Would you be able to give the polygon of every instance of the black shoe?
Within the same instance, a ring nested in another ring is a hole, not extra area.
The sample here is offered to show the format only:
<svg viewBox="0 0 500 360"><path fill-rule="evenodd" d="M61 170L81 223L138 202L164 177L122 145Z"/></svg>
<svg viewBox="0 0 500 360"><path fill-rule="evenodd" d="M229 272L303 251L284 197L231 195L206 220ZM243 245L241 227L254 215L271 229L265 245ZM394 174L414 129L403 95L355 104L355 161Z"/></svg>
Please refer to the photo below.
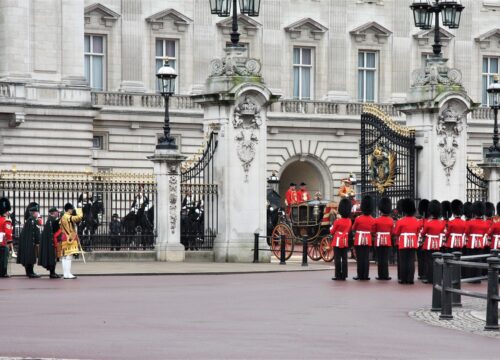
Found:
<svg viewBox="0 0 500 360"><path fill-rule="evenodd" d="M337 281L337 280L341 280L341 278L333 277L332 276L332 280Z"/></svg>
<svg viewBox="0 0 500 360"><path fill-rule="evenodd" d="M53 273L49 275L49 278L52 279L57 279L61 278L61 275L54 273Z"/></svg>
<svg viewBox="0 0 500 360"><path fill-rule="evenodd" d="M36 274L37 273L32 273L27 276L30 278L40 278L40 275Z"/></svg>
<svg viewBox="0 0 500 360"><path fill-rule="evenodd" d="M403 280L398 280L398 283L400 284L404 284L407 282L401 281Z"/></svg>
<svg viewBox="0 0 500 360"><path fill-rule="evenodd" d="M6 274L2 274L4 275L0 275L0 278L10 278L10 275Z"/></svg>
<svg viewBox="0 0 500 360"><path fill-rule="evenodd" d="M361 280L358 276L354 276L356 277L353 277L353 280Z"/></svg>
<svg viewBox="0 0 500 360"><path fill-rule="evenodd" d="M414 281L410 281L408 282L406 283L408 284L414 284Z"/></svg>
<svg viewBox="0 0 500 360"><path fill-rule="evenodd" d="M381 277L376 277L376 280L385 281L393 279L390 277L385 277L387 278Z"/></svg>
<svg viewBox="0 0 500 360"><path fill-rule="evenodd" d="M427 284L430 282L426 279L424 279L423 278L422 283Z"/></svg>

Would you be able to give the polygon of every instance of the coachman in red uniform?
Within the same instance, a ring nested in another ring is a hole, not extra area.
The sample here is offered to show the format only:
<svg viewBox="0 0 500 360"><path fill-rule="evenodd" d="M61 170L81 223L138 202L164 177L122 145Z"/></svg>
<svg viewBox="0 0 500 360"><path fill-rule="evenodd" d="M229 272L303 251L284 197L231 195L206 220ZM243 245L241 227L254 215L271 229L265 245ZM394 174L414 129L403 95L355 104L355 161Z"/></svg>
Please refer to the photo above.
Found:
<svg viewBox="0 0 500 360"><path fill-rule="evenodd" d="M436 200L432 200L429 205L428 211L430 216L430 218L425 224L422 229L421 234L423 241L422 250L424 255L425 279L422 279L424 283L433 283L433 260L432 255L433 253L441 250L443 235L445 232L445 222L439 219L441 215L441 203Z"/></svg>
<svg viewBox="0 0 500 360"><path fill-rule="evenodd" d="M420 221L414 217L416 210L415 205L413 200L407 198L402 201L401 206L404 217L397 221L394 231L394 235L397 237L399 252L399 256L400 278L399 282L403 284L414 284L415 262L415 253L418 246L418 235L420 231Z"/></svg>
<svg viewBox="0 0 500 360"><path fill-rule="evenodd" d="M352 279L356 280L370 280L369 275L369 255L372 244L372 235L374 232L375 220L371 215L373 211L373 199L369 196L363 196L361 203L361 210L362 214L355 219L352 229L354 232L354 245L356 250L357 266L357 276Z"/></svg>
<svg viewBox="0 0 500 360"><path fill-rule="evenodd" d="M297 192L297 199L298 203L300 203L307 202L311 200L311 197L309 192L306 187L306 183L302 182L300 185L299 191L298 189Z"/></svg>
<svg viewBox="0 0 500 360"><path fill-rule="evenodd" d="M487 240L487 236L489 229L489 225L483 218L485 210L485 205L480 201L476 201L473 205L473 209L474 219L468 221L466 229L466 237L467 235L466 247L469 255L477 255L482 254ZM476 277L481 275L481 269L471 269L470 277Z"/></svg>
<svg viewBox="0 0 500 360"><path fill-rule="evenodd" d="M350 218L351 210L351 201L348 199L342 199L339 204L338 212L341 218L335 220L330 230L332 237L332 241L331 245L334 249L335 275L331 280L346 280L348 273L348 251L349 247L348 243L349 233L351 229L352 222Z"/></svg>
<svg viewBox="0 0 500 360"><path fill-rule="evenodd" d="M394 221L391 216L392 206L391 200L386 197L380 199L378 207L381 215L376 219L374 229L375 237L374 241L376 249L378 270L378 275L377 280L392 280L389 276L389 253L392 246L392 236L394 225Z"/></svg>
<svg viewBox="0 0 500 360"><path fill-rule="evenodd" d="M423 243L423 239L421 238L421 234L419 234L419 246L416 253L417 255L417 263L418 279L425 279L425 266L424 255L421 244ZM430 201L426 199L422 199L419 203L418 208L420 228L422 230L424 226L429 217L428 210L429 205Z"/></svg>
<svg viewBox="0 0 500 360"><path fill-rule="evenodd" d="M491 226L488 233L489 243L491 249L495 249L500 250L500 223L499 219L500 215L500 202L498 202L496 207L497 213L497 217L494 218Z"/></svg>
<svg viewBox="0 0 500 360"><path fill-rule="evenodd" d="M11 204L7 198L1 198L0 201L0 278L8 278L9 276L7 272L9 254L9 250L12 249L12 245L13 237L12 238L13 228L12 223L10 218Z"/></svg>
<svg viewBox="0 0 500 360"><path fill-rule="evenodd" d="M451 202L451 207L452 213L454 218L450 219L448 222L446 234L445 248L447 252L461 251L465 243L465 238L466 222L461 218L463 213L463 205L461 201L456 199Z"/></svg>
<svg viewBox="0 0 500 360"><path fill-rule="evenodd" d="M291 205L294 205L298 203L298 196L295 183L290 183L290 186L285 195L286 214L291 217Z"/></svg>

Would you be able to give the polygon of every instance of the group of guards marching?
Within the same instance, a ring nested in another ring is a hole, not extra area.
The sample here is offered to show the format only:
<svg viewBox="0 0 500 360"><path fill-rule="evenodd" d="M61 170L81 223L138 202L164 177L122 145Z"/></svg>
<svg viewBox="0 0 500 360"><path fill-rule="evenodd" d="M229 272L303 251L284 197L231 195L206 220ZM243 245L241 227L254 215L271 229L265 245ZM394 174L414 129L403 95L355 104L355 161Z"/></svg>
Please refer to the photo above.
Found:
<svg viewBox="0 0 500 360"><path fill-rule="evenodd" d="M331 227L332 240L331 245L334 249L335 275L331 280L346 280L348 273L347 263L349 246L349 236L353 234L357 263L357 274L353 280L369 280L369 256L371 247L375 247L378 272L377 280L392 280L389 276L389 255L394 245L398 250L398 282L402 284L413 284L415 275L415 258L418 257L418 278L425 283L432 283L433 275L433 253L460 251L468 256L487 252L491 249L500 249L500 202L496 208L498 216L495 216L495 207L493 203L477 201L473 203L467 202L463 204L460 200L446 201L440 202L436 200L421 200L419 204L419 217L415 216L417 211L414 200L408 198L398 201L397 212L393 213L391 200L385 197L380 199L378 206L380 214L378 218L372 217L374 204L371 196L364 196L361 202L361 214L352 223L351 216L352 202L347 198L340 201L338 211L340 216ZM468 270L467 277L479 276L478 270Z"/></svg>
<svg viewBox="0 0 500 360"><path fill-rule="evenodd" d="M21 232L16 262L24 266L27 278L37 278L41 277L34 272L34 265L38 264L49 271L51 279L62 278L55 272L57 261L61 261L64 279L73 279L77 278L71 272L71 263L74 255L81 253L81 245L78 238L77 225L83 218L82 209L75 209L71 203L67 203L64 207L64 213L61 217L58 209L54 207L49 209L47 221L43 224L40 214L40 207L35 201L28 205L25 214L25 223ZM11 209L10 201L6 198L0 198L0 277L5 278L10 276L7 271L10 253L15 256L13 244L13 234L14 228L10 217Z"/></svg>

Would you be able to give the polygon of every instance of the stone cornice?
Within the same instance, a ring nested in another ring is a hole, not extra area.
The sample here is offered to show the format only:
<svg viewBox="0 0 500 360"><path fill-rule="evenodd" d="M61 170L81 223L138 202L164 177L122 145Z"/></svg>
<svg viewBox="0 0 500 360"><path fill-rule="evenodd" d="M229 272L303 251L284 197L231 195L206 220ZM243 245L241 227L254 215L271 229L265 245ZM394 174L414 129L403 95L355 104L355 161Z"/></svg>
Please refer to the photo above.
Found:
<svg viewBox="0 0 500 360"><path fill-rule="evenodd" d="M170 8L154 14L145 19L149 23L151 24L153 30L159 30L165 28L164 23L168 20L173 21L174 25L180 33L186 31L187 27L193 20L181 13L174 9Z"/></svg>
<svg viewBox="0 0 500 360"><path fill-rule="evenodd" d="M238 22L238 28L246 30L247 36L254 36L258 30L258 29L262 27L260 23L248 16L243 14L239 14L237 18ZM217 27L221 29L224 34L230 34L232 26L232 17L227 18L222 20L217 23Z"/></svg>
<svg viewBox="0 0 500 360"><path fill-rule="evenodd" d="M309 30L311 37L315 40L319 40L324 34L329 29L317 21L310 18L304 18L285 27L284 30L289 33L291 38L295 39L300 37L303 30Z"/></svg>
<svg viewBox="0 0 500 360"><path fill-rule="evenodd" d="M392 32L383 26L373 21L374 22L369 22L354 29L349 32L355 38L356 42L367 42L367 33L373 32L374 36L378 43L382 44L386 42L388 37L392 35Z"/></svg>
<svg viewBox="0 0 500 360"><path fill-rule="evenodd" d="M413 35L414 38L418 41L418 45L421 46L425 46L430 44L430 42L434 40L434 29L430 29L428 30L424 30L420 31ZM455 36L452 33L441 27L440 27L439 31L441 38L441 40L442 44L446 46Z"/></svg>
<svg viewBox="0 0 500 360"><path fill-rule="evenodd" d="M474 39L480 46L481 49L487 49L491 47L491 39L496 38L497 47L500 47L500 30L498 27L480 35Z"/></svg>
<svg viewBox="0 0 500 360"><path fill-rule="evenodd" d="M96 3L85 7L84 11L85 23L89 25L92 12L98 12L101 16L101 24L107 27L111 27L119 19L120 15L116 12L105 6L99 3Z"/></svg>

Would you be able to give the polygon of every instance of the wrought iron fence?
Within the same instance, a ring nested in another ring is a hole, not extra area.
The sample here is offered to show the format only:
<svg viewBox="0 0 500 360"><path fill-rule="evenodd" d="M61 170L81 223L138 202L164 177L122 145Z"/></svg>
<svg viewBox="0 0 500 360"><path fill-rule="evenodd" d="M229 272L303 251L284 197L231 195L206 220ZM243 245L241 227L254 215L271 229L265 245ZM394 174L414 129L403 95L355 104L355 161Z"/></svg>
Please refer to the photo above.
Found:
<svg viewBox="0 0 500 360"><path fill-rule="evenodd" d="M14 244L17 243L25 218L25 210L30 202L37 202L40 206L40 213L44 222L47 218L49 208L54 206L61 210L68 201L75 206L83 209L84 217L78 228L80 239L85 251L104 250L149 250L154 248L156 237L156 223L155 210L157 203L157 189L154 174L134 174L98 172L45 172L23 171L0 171L0 196L8 197L12 205L15 228L14 239ZM117 215L117 222L113 222L113 214Z"/></svg>
<svg viewBox="0 0 500 360"><path fill-rule="evenodd" d="M487 201L488 197L488 183L484 176L482 169L478 167L475 163L469 161L467 165L467 201L473 202L476 201Z"/></svg>

